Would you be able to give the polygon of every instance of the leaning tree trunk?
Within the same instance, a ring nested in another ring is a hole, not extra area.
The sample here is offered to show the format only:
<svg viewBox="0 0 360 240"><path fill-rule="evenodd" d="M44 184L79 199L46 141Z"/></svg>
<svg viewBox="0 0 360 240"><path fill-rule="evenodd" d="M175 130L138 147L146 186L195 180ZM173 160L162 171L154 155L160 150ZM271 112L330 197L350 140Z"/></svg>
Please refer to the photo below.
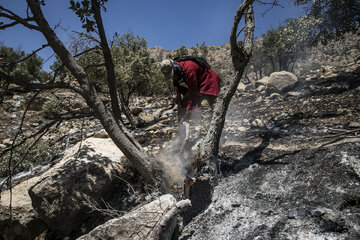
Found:
<svg viewBox="0 0 360 240"><path fill-rule="evenodd" d="M119 107L119 103L117 94L115 78L114 64L112 58L109 46L108 45L106 36L102 21L99 3L97 0L91 0L92 8L94 12L94 16L98 29L98 33L100 38L101 48L104 57L107 76L107 80L111 103L112 110L116 120L121 120L121 112Z"/></svg>
<svg viewBox="0 0 360 240"><path fill-rule="evenodd" d="M37 28L44 36L53 50L60 58L65 65L75 78L81 89L80 93L87 103L89 107L93 109L97 117L101 122L104 128L116 145L124 154L143 177L152 183L154 180L154 176L149 163L146 153L137 147L134 143L134 139L130 140L126 135L123 128L121 126L116 120L110 111L105 106L98 95L93 85L89 80L87 75L82 67L78 64L74 58L58 38L53 30L46 21L40 6L40 1L36 0L26 0L29 6L33 15L34 20L38 26Z"/></svg>
<svg viewBox="0 0 360 240"><path fill-rule="evenodd" d="M200 152L200 159L203 164L210 164L217 160L220 137L224 126L226 113L230 102L236 90L245 69L250 59L252 51L254 27L254 17L252 4L254 0L244 0L244 1L237 11L232 28L230 40L232 60L235 71L235 77L226 81L220 92L215 105L213 114L209 129L205 138L201 143ZM244 41L240 43L237 40L237 31L240 20L245 14L245 26Z"/></svg>

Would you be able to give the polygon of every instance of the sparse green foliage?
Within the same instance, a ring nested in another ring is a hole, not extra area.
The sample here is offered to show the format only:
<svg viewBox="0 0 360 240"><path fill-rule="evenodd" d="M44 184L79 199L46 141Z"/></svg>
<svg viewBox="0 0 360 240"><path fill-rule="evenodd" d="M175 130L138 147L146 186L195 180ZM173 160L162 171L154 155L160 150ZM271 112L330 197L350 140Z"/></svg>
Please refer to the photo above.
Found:
<svg viewBox="0 0 360 240"><path fill-rule="evenodd" d="M115 36L112 44L111 49L114 61L117 84L119 91L123 91L124 95L128 101L133 94L147 96L164 89L164 84L159 74L159 69L152 58L150 58L150 54L147 48L147 44L145 39L130 33L127 33L122 36Z"/></svg>
<svg viewBox="0 0 360 240"><path fill-rule="evenodd" d="M56 72L58 78L63 79L69 76L71 76L70 72L67 69L63 64L59 57L56 54L55 56L56 58L54 62L49 68L55 72Z"/></svg>
<svg viewBox="0 0 360 240"><path fill-rule="evenodd" d="M107 84L106 83L106 70L103 56L100 50L94 50L82 55L79 59L79 62L84 69L85 69L87 73L90 78L91 82L95 85L97 89L101 91L106 89Z"/></svg>
<svg viewBox="0 0 360 240"><path fill-rule="evenodd" d="M169 90L158 67L150 56L145 38L135 36L131 33L127 33L119 37L116 33L111 43L110 49L113 59L115 70L117 91L121 91L125 99L125 105L128 105L130 98L135 95L148 96L155 94L163 94ZM83 66L92 82L94 83L97 89L106 90L106 71L103 57L100 50L94 50L80 56L79 59L79 63Z"/></svg>
<svg viewBox="0 0 360 240"><path fill-rule="evenodd" d="M69 9L73 10L75 13L80 19L83 24L82 27L88 32L94 32L96 27L95 20L93 19L93 15L94 11L90 2L92 2L90 0L86 0L78 1L71 0ZM106 10L105 6L103 5L109 0L96 0L103 9L104 10Z"/></svg>
<svg viewBox="0 0 360 240"><path fill-rule="evenodd" d="M0 71L5 74L11 77L26 79L32 81L43 82L49 78L49 74L42 70L42 65L43 61L40 57L35 54L31 55L27 54L23 51L19 50L15 50L11 47L7 47L0 43ZM0 78L0 104L3 100L4 94L8 90L9 82L5 81L5 79Z"/></svg>
<svg viewBox="0 0 360 240"><path fill-rule="evenodd" d="M208 48L205 44L205 42L202 42L199 46L197 43L197 47L199 48L200 53L200 57L204 58L205 59L207 58L209 50L208 52Z"/></svg>
<svg viewBox="0 0 360 240"><path fill-rule="evenodd" d="M199 51L197 47L193 47L189 48L191 49L191 56L193 56L198 57L199 55Z"/></svg>
<svg viewBox="0 0 360 240"><path fill-rule="evenodd" d="M208 48L205 44L205 42L200 43L202 44L196 44L196 47L192 47L190 48L191 50L191 56L201 57L205 59L207 58L208 54Z"/></svg>
<svg viewBox="0 0 360 240"><path fill-rule="evenodd" d="M184 57L189 55L189 52L187 48L183 45L181 47L176 50L174 58L179 57Z"/></svg>
<svg viewBox="0 0 360 240"><path fill-rule="evenodd" d="M297 5L309 5L309 17L315 18L317 22L309 36L311 43L315 44L319 42L325 43L329 40L338 38L342 36L345 32L354 31L358 31L359 27L360 19L360 0L319 0L315 1L311 0L296 0L295 3Z"/></svg>
<svg viewBox="0 0 360 240"><path fill-rule="evenodd" d="M208 48L205 44L205 42L203 42L199 45L200 44L196 44L196 46L190 48L191 52L190 53L189 49L184 46L184 45L177 49L176 49L174 54L168 54L167 58L169 58L173 59L179 57L183 57L191 55L192 56L201 57L205 59L207 58L208 54Z"/></svg>
<svg viewBox="0 0 360 240"><path fill-rule="evenodd" d="M16 168L12 174L15 174L20 172L29 170L36 166L47 163L49 163L52 158L57 155L59 151L59 147L53 145L45 141L38 141L28 152L28 148L32 145L32 142L28 141L17 148L15 148L12 157L12 164L11 168L13 169L18 162L22 160L22 162ZM0 159L0 177L5 177L9 175L8 168L8 163L9 153ZM27 151L26 157L23 159L24 156Z"/></svg>
<svg viewBox="0 0 360 240"><path fill-rule="evenodd" d="M296 60L301 58L304 54L304 50L309 44L308 36L314 31L314 27L319 21L315 18L307 16L303 16L296 19L288 19L285 21L286 25L280 26L276 29L272 29L268 31L255 43L253 53L252 59L250 63L259 78L272 72L284 70L287 71L292 71Z"/></svg>
<svg viewBox="0 0 360 240"><path fill-rule="evenodd" d="M19 50L14 50L13 48L4 46L0 43L0 70L9 75L13 77L24 78L30 79L30 80L42 82L47 79L48 75L42 70L42 66L43 60L42 58L35 54L31 56L23 51ZM4 81L3 79L0 79L0 83ZM27 58L23 61L21 60Z"/></svg>
<svg viewBox="0 0 360 240"><path fill-rule="evenodd" d="M60 115L61 111L60 103L58 99L54 97L45 102L42 107L42 114L45 119L54 119L58 117Z"/></svg>

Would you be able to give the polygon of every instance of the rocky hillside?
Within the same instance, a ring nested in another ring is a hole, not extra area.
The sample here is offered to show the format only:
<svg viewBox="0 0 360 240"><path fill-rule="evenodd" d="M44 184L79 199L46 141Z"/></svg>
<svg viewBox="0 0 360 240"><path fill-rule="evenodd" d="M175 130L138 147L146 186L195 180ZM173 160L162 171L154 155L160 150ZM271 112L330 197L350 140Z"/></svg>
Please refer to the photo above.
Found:
<svg viewBox="0 0 360 240"><path fill-rule="evenodd" d="M186 216L191 209L189 201L181 201L182 185L174 185L170 192L175 196L167 194L160 188L144 184L140 177L110 140L98 121L91 116L76 118L54 124L42 138L51 147L58 146L59 150L39 167L15 176L11 193L6 185L1 189L0 216L0 240L18 239L171 239L234 239L344 239L351 240L360 239L360 62L353 59L360 54L355 52L350 62L343 61L342 66L325 66L304 76L285 72L276 73L247 85L240 84L229 110L220 145L219 174L213 177L214 187L210 200L198 215L181 225L179 216ZM164 151L175 142L178 131L176 124L176 111L171 98L155 97L133 99L131 107L144 123L142 128L134 130L133 134L149 154L158 160L165 159L163 163L176 176L184 177L183 164L176 155ZM89 112L84 101L64 90L53 92L43 92L38 101L30 105L22 130L17 130L32 94L20 92L7 97L0 106L1 152L11 146L13 136L19 131L19 138L29 136L53 122L42 117L41 106L56 94L66 111ZM209 59L215 67L230 75L228 45L210 47ZM159 61L167 52L160 48L153 48L152 53ZM39 156L35 154L33 158L34 162ZM0 184L6 179L1 177Z"/></svg>
<svg viewBox="0 0 360 240"><path fill-rule="evenodd" d="M297 60L294 69L294 73L298 75L298 76L306 74L311 70L317 70L327 66L343 67L356 62L359 58L360 46L360 35L349 33L344 36L344 38L338 41L329 41L327 45L319 44L315 47L304 49L303 56ZM222 74L223 78L232 77L233 71L233 66L231 61L230 48L230 44L228 43L220 46L208 46L208 54L207 59L213 68ZM167 57L170 52L174 54L175 50L169 51L159 47L154 47L149 49L151 57L155 59L155 61L160 62ZM256 75L252 72L250 66L247 72L247 77L252 81L256 81ZM244 78L244 83L249 81Z"/></svg>

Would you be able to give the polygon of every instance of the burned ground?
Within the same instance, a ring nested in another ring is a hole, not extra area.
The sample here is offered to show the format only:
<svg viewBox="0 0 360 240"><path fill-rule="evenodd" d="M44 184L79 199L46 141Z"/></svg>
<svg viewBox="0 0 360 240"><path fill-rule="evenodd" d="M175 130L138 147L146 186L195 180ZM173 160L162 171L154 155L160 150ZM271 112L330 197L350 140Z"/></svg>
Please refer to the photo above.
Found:
<svg viewBox="0 0 360 240"><path fill-rule="evenodd" d="M340 77L341 81L355 83L351 87L339 91L335 79L322 79L311 83L304 81L296 96L284 94L272 100L256 91L243 93L233 101L225 129L220 154L220 164L221 176L214 190L212 202L208 208L192 220L181 235L181 239L359 239L360 235L360 149L360 118L359 75L348 78ZM316 82L319 90L311 92L309 86Z"/></svg>

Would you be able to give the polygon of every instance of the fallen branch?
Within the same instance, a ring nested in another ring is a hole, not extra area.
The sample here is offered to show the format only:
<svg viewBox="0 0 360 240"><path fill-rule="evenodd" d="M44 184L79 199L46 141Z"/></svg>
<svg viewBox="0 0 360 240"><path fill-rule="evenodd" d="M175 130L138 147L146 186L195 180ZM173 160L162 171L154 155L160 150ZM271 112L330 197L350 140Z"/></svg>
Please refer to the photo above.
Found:
<svg viewBox="0 0 360 240"><path fill-rule="evenodd" d="M343 136L354 134L358 132L360 132L360 128L352 130L341 129L337 129L337 131L341 131L341 133L331 135L327 136L324 136L324 138L331 138ZM334 130L336 129L332 129L330 130Z"/></svg>
<svg viewBox="0 0 360 240"><path fill-rule="evenodd" d="M105 216L109 216L113 218L117 218L122 216L125 212L126 211L122 211L114 209L111 205L103 200L103 198L101 198L105 208L101 208L99 203L95 201L95 204L91 201L88 199L86 201L87 206L92 210L88 213L94 212L98 212Z"/></svg>

